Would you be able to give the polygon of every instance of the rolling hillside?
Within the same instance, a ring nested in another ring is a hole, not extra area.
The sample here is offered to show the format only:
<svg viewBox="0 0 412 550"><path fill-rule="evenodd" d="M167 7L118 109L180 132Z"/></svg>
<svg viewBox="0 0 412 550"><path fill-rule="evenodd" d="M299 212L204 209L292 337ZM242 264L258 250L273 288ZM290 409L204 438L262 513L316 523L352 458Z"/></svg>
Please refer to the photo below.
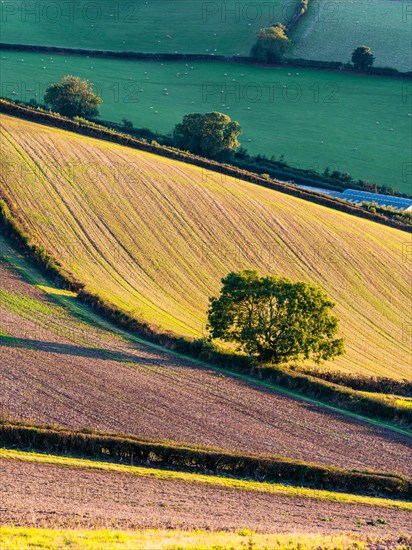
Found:
<svg viewBox="0 0 412 550"><path fill-rule="evenodd" d="M242 377L224 376L217 370L149 345L115 328L75 300L73 293L58 290L0 237L0 376L3 390L0 394L0 412L6 418L78 429L87 428L133 435L154 440L167 440L234 451L276 455L343 467L370 468L412 475L407 459L410 449L409 437L291 397L262 385L245 381Z"/></svg>
<svg viewBox="0 0 412 550"><path fill-rule="evenodd" d="M355 179L360 178L381 185L388 185L404 193L411 194L410 182L403 172L410 161L411 137L411 109L408 82L398 79L287 67L266 67L217 62L144 61L26 52L1 51L0 77L3 82L2 95L11 99L28 102L32 99L41 102L48 85L70 74L90 80L103 100L100 112L102 119L120 123L123 118L131 121L136 128L145 128L165 134L170 133L183 116L191 112L221 111L240 123L243 132L239 140L250 154L278 158L283 154L288 163L299 168L310 168L322 173L325 168L350 173ZM25 78L17 77L22 71Z"/></svg>
<svg viewBox="0 0 412 550"><path fill-rule="evenodd" d="M235 269L254 268L316 283L326 290L337 304L336 311L341 320L341 334L346 338L347 355L334 364L350 371L410 378L410 347L404 334L410 320L411 291L410 280L410 257L406 252L411 239L408 234L317 205L168 159L8 117L2 116L2 186L14 202L29 228L46 247L83 281L91 292L96 292L133 315L180 334L198 336L205 332L208 297L218 292L221 277Z"/></svg>

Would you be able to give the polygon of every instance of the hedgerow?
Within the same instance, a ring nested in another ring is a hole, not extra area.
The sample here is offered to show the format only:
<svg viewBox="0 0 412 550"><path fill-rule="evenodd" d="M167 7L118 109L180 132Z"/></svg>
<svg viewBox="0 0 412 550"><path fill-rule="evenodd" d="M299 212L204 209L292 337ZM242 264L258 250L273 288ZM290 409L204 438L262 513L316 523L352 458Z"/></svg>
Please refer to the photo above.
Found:
<svg viewBox="0 0 412 550"><path fill-rule="evenodd" d="M392 498L405 499L412 497L412 482L404 476L364 470L351 470L325 466L277 457L263 457L180 445L172 443L156 443L130 436L60 429L15 423L0 420L0 446L24 450L28 449L53 454L67 454L89 458L114 461L128 464L161 467L169 469L189 471L276 482L283 481L318 489L325 489L378 496L388 496Z"/></svg>

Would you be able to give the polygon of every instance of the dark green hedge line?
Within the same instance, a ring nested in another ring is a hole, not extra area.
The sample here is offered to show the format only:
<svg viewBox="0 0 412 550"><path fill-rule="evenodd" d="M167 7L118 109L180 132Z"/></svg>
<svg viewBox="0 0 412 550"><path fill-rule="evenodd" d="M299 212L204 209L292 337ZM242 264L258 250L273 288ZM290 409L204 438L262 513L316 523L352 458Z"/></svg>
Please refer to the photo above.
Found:
<svg viewBox="0 0 412 550"><path fill-rule="evenodd" d="M96 459L113 461L136 465L140 465L243 478L276 482L287 482L319 489L342 491L358 494L376 495L407 500L412 497L412 483L407 477L378 472L341 469L275 457L262 457L162 443L143 441L133 437L46 428L9 423L4 420L0 425L0 445L4 447L13 447L21 450L28 449L51 454L67 454Z"/></svg>
<svg viewBox="0 0 412 550"><path fill-rule="evenodd" d="M364 180L355 180L347 173L341 173L337 171L319 173L313 169L301 168L291 165L283 160L275 160L261 155L251 156L241 147L230 159L230 164L236 168L248 172L261 175L266 174L272 179L315 187L319 187L323 189L341 192L348 188L408 198L408 194L398 192L387 186L380 186ZM127 130L127 134L139 140L154 141L165 147L173 147L173 140L171 136L153 132L147 128L129 128L125 129L124 125L110 121L99 119L98 124L122 134ZM376 209L375 211L388 217L395 217L391 211L388 215L387 210ZM409 220L405 221L396 217L398 221L411 225ZM46 109L44 105L39 104L36 106ZM34 107L27 103L23 106Z"/></svg>
<svg viewBox="0 0 412 550"><path fill-rule="evenodd" d="M314 170L298 168L289 165L281 161L275 161L259 155L255 157L246 157L241 158L240 154L235 154L234 164L241 169L251 172L267 173L274 179L281 179L284 181L292 181L298 184L311 186L328 190L341 192L348 188L349 186L318 173ZM362 190L376 191L373 186L368 189L354 182L350 184L350 188Z"/></svg>
<svg viewBox="0 0 412 550"><path fill-rule="evenodd" d="M163 332L144 321L130 317L127 313L87 290L84 284L52 257L44 247L35 242L21 217L2 187L0 187L0 226L5 233L16 241L36 264L49 276L53 278L56 285L72 289L78 293L78 299L91 307L108 320L125 329L136 333L151 342L197 359L203 360L231 371L255 376L312 398L321 399L325 403L343 408L355 413L385 421L392 422L403 427L411 426L412 410L395 407L382 401L361 396L350 390L305 374L300 374L273 367L256 369L253 362L250 358L232 352L219 350L205 339L191 339L179 336L171 332Z"/></svg>
<svg viewBox="0 0 412 550"><path fill-rule="evenodd" d="M286 371L281 368L270 367L267 379L271 382L284 388L292 390L334 406L372 418L393 423L408 429L412 429L412 409L405 407L403 408L395 406L380 399L377 394L377 398L361 395L350 387L344 387L334 382L320 379L313 376L291 370Z"/></svg>
<svg viewBox="0 0 412 550"><path fill-rule="evenodd" d="M228 56L213 54L190 54L135 52L125 51L103 50L99 50L37 45L20 44L0 43L0 50L39 53L45 53L59 55L86 56L98 58L124 59L154 61L199 61L214 62L235 63L251 65L262 65L250 56ZM366 73L360 73L354 69L353 65L340 62L313 60L309 60L298 58L285 58L278 64L267 64L276 68L280 66L289 67L310 68L337 71L346 71L379 76L387 76L397 78L412 78L412 72L401 72L394 68L382 67L370 67Z"/></svg>
<svg viewBox="0 0 412 550"><path fill-rule="evenodd" d="M268 180L256 174L227 164L223 164L169 147L162 146L156 143L150 144L146 142L93 123L75 121L57 114L24 106L9 100L0 99L0 113L5 113L42 124L60 128L95 138L120 144L128 147L153 153L158 155L177 160L255 184L337 210L412 233L412 227L399 221L390 219L380 214L370 212L358 206L350 204L343 200L302 189L292 185L274 180Z"/></svg>
<svg viewBox="0 0 412 550"><path fill-rule="evenodd" d="M161 53L139 52L129 51L101 50L74 48L54 46L20 44L0 43L0 49L7 51L22 51L37 53L47 53L59 55L63 55L85 56L101 58L128 59L154 61L217 61L230 62L233 57L229 56L208 54Z"/></svg>
<svg viewBox="0 0 412 550"><path fill-rule="evenodd" d="M330 70L334 71L355 73L361 75L384 76L393 77L403 79L412 79L412 71L402 72L396 69L389 67L381 67L375 66L369 67L367 71L360 72L352 65L353 64L333 61L326 61L314 60L299 58L285 58L282 63L287 66L291 66L303 68L308 68Z"/></svg>
<svg viewBox="0 0 412 550"><path fill-rule="evenodd" d="M322 379L339 385L344 386L360 391L371 392L385 394L392 394L407 397L412 397L412 381L406 379L398 380L387 377L383 377L349 374L343 372L316 368L299 366L291 368L299 373L308 375Z"/></svg>

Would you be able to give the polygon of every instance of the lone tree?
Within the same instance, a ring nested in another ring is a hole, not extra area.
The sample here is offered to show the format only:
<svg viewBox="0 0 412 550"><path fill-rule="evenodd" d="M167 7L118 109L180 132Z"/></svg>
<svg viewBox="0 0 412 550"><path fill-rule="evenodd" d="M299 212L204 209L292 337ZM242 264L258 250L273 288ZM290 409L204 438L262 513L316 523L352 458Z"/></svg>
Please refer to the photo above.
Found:
<svg viewBox="0 0 412 550"><path fill-rule="evenodd" d="M368 68L372 66L375 60L375 59L370 48L366 46L359 46L353 51L352 58L352 62L356 70L364 72L368 70Z"/></svg>
<svg viewBox="0 0 412 550"><path fill-rule="evenodd" d="M232 272L222 280L223 285L219 298L210 298L210 307L208 312L209 328L212 337L236 343L239 349L263 362L284 363L292 360L313 359L318 363L344 353L344 340L334 338L338 328L338 319L330 314L330 310L334 305L320 288L303 282L294 283L287 278L270 276L260 277L257 271L247 271Z"/></svg>
<svg viewBox="0 0 412 550"><path fill-rule="evenodd" d="M95 118L99 113L98 109L102 101L100 97L94 93L92 84L86 80L82 80L78 77L67 75L59 82L51 85L47 88L44 96L44 100L47 105L64 116L71 117L77 116L87 118Z"/></svg>
<svg viewBox="0 0 412 550"><path fill-rule="evenodd" d="M284 56L289 45L290 41L286 33L286 28L282 23L278 23L273 26L268 28L263 28L259 31L255 45L252 47L251 54L256 60L265 63L276 63L281 61Z"/></svg>
<svg viewBox="0 0 412 550"><path fill-rule="evenodd" d="M213 158L220 158L232 152L240 145L237 138L241 133L241 128L238 122L232 121L230 117L219 112L211 112L204 114L197 113L189 114L184 116L182 122L176 125L173 134L173 140L176 147L184 149L196 154L202 155Z"/></svg>

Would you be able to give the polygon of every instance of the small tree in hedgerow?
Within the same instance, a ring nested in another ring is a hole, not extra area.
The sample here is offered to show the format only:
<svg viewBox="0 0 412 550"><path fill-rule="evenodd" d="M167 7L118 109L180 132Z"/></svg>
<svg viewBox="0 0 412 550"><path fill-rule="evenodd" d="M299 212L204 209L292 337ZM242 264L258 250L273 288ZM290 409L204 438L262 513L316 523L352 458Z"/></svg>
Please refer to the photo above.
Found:
<svg viewBox="0 0 412 550"><path fill-rule="evenodd" d="M290 41L286 33L286 28L281 22L271 27L260 29L259 33L258 33L256 42L252 48L251 52L251 56L258 61L265 63L276 63L281 61L287 51Z"/></svg>
<svg viewBox="0 0 412 550"><path fill-rule="evenodd" d="M317 287L304 282L294 283L287 278L271 276L260 277L258 271L247 271L233 272L222 280L223 285L219 298L210 298L210 307L208 312L209 328L212 337L237 344L238 349L257 359L261 363L270 363L279 364L294 360L313 359L318 363L344 354L344 341L335 337L338 329L338 319L329 312L335 306L323 291Z"/></svg>
<svg viewBox="0 0 412 550"><path fill-rule="evenodd" d="M370 48L366 46L358 46L354 51L352 55L352 62L356 70L362 71L363 72L367 71L369 67L373 65L375 59Z"/></svg>
<svg viewBox="0 0 412 550"><path fill-rule="evenodd" d="M51 85L46 89L44 100L47 105L62 115L72 118L76 116L86 118L93 118L97 117L99 113L98 109L102 101L100 97L94 93L92 84L86 80L82 80L78 77L67 75L59 82Z"/></svg>
<svg viewBox="0 0 412 550"><path fill-rule="evenodd" d="M213 158L220 158L236 150L240 145L237 138L241 133L241 128L238 122L232 120L228 115L218 112L204 113L206 114L196 113L189 114L184 116L182 122L176 125L173 134L173 141L175 146L182 149L187 150L195 154L202 155Z"/></svg>

